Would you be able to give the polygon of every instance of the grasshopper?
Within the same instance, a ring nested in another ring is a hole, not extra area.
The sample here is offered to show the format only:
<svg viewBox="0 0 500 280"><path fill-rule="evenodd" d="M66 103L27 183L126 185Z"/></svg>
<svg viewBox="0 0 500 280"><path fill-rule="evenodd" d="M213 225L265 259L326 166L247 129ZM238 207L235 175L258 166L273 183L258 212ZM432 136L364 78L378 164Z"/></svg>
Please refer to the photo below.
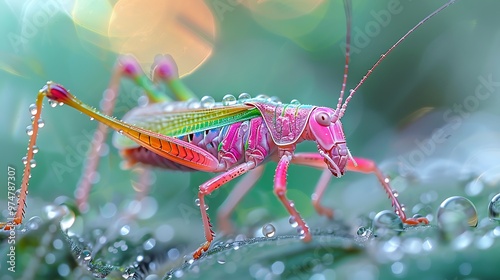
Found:
<svg viewBox="0 0 500 280"><path fill-rule="evenodd" d="M333 218L333 211L321 205L320 201L331 177L340 177L349 171L375 174L389 198L396 213L403 223L410 225L429 224L425 217L407 217L404 208L393 191L386 177L372 160L352 156L347 146L341 120L353 95L385 57L411 33L426 21L455 2L451 0L425 18L403 36L379 59L344 100L344 94L348 75L350 31L350 4L345 0L347 26L345 67L341 93L335 108L306 105L295 102L285 104L264 96L253 98L244 93L237 99L233 96L225 96L222 102L216 102L210 97L198 98L180 81L176 64L170 55L156 56L151 80L144 73L136 60L131 57L122 57L118 63L102 104L103 113L83 103L61 85L49 81L39 92L35 104L31 104L32 124L26 128L30 139L27 155L24 159L25 167L15 217L7 223L0 223L0 227L9 230L22 223L34 155L38 150L36 144L38 129L44 125L40 118L43 98L47 97L54 104L66 104L98 121L99 125L84 175L78 191L77 200L81 208L85 204L90 183L89 175L97 167L99 146L103 143L107 127L116 131L113 142L126 162L131 165L138 163L154 167L174 170L218 173L215 177L200 185L197 202L200 209L206 241L193 254L194 259L200 258L209 248L215 236L207 211L205 197L237 177L246 174L247 178L240 183L219 214L223 229L229 229L227 219L229 214L239 201L261 176L264 164L269 160L278 162L274 179L274 193L289 213L293 222L297 226L300 237L306 242L311 241L311 232L292 202L287 196L287 171L290 163L323 169L323 173L312 195L312 202L318 214ZM118 90L119 80L123 77L131 78L144 89L149 102L146 106L134 108L121 120L111 117ZM314 141L317 145L318 153L295 153L296 145L304 141ZM165 82L174 94L177 100L172 100L156 87L157 82Z"/></svg>

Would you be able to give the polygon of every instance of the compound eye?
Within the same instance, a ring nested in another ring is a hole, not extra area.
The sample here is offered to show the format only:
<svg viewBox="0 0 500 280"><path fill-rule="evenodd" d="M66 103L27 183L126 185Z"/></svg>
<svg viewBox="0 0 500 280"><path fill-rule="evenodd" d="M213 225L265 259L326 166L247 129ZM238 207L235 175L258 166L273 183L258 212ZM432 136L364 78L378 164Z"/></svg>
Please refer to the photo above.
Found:
<svg viewBox="0 0 500 280"><path fill-rule="evenodd" d="M325 112L318 112L315 116L316 121L321 125L324 126L329 126L331 122L331 119L330 115Z"/></svg>

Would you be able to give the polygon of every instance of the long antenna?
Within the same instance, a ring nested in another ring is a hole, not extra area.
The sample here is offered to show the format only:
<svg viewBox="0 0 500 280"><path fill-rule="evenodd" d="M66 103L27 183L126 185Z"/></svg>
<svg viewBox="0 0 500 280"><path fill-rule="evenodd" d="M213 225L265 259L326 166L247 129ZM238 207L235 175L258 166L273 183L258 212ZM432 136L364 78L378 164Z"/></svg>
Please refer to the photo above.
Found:
<svg viewBox="0 0 500 280"><path fill-rule="evenodd" d="M412 28L403 36L389 49L383 54L381 56L375 64L371 68L356 86L354 89L350 90L350 94L346 99L340 110L339 116L339 120L344 114L348 104L358 89L386 57L389 54L403 41L413 32L428 20L455 2L457 0L450 0L445 4L426 17L417 24ZM346 57L346 62L349 55L347 52ZM350 38L350 35L348 33L347 38ZM345 83L346 78L344 75L344 83ZM341 93L341 98L343 95L343 90ZM344 90L344 85L343 85L342 89ZM346 50L348 46L347 43ZM339 108L337 105L337 110ZM337 115L337 112L334 114ZM347 64L346 67L347 70Z"/></svg>
<svg viewBox="0 0 500 280"><path fill-rule="evenodd" d="M345 56L345 60L343 80L341 89L340 94L332 122L336 122L340 117L340 110L342 105L344 93L346 88L347 81L348 75L348 71L350 56L351 27L352 17L351 0L344 0L344 4L346 23L346 39Z"/></svg>

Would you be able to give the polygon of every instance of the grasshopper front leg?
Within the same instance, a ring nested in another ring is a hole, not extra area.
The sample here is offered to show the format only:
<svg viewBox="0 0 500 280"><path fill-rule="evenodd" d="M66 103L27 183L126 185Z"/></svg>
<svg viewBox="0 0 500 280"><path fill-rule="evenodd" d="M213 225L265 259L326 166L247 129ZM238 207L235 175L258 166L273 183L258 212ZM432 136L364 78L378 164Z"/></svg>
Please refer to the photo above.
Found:
<svg viewBox="0 0 500 280"><path fill-rule="evenodd" d="M362 158L354 157L354 163L351 159L347 164L347 170L356 172L367 173L372 173L376 176L390 200L396 214L399 216L403 223L410 225L417 225L421 223L428 224L429 222L425 217L415 218L407 218L402 205L399 201L392 189L387 178L372 160ZM320 179L312 196L312 201L316 210L320 215L324 215L330 218L334 216L332 210L321 205L320 201L330 178L328 170L325 170ZM319 168L324 168L324 160L321 155L314 153L300 153L295 155L292 160L292 163L307 166Z"/></svg>

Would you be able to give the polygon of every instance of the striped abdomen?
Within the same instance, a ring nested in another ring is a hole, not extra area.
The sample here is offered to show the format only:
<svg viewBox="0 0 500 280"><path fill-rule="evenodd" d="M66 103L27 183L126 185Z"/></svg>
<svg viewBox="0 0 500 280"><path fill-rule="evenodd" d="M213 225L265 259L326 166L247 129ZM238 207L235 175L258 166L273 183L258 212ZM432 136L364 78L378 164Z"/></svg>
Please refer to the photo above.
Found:
<svg viewBox="0 0 500 280"><path fill-rule="evenodd" d="M265 160L270 154L277 149L264 122L261 117L201 132L188 134L178 138L195 145L217 157L220 163L223 164L223 170L226 170L238 164L246 161L253 160L258 164ZM122 156L130 164L141 163L152 166L171 170L190 171L197 171L193 169L167 159L141 146L122 150Z"/></svg>

